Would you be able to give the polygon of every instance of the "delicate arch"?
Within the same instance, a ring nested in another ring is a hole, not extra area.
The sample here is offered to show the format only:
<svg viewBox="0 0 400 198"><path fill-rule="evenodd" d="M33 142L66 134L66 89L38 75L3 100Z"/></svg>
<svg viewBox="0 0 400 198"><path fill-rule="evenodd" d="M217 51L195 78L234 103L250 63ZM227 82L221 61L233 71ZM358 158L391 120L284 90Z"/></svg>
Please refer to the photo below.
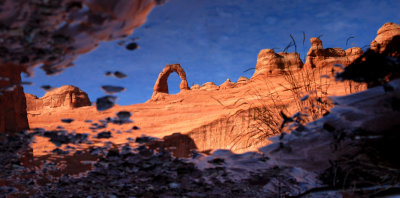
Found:
<svg viewBox="0 0 400 198"><path fill-rule="evenodd" d="M167 65L159 75L154 87L153 97L156 93L169 93L168 87L168 83L167 81L169 76L172 72L176 72L179 76L181 79L180 88L181 92L183 90L189 90L188 83L186 77L185 71L183 69L180 65L181 64L174 64L170 65Z"/></svg>

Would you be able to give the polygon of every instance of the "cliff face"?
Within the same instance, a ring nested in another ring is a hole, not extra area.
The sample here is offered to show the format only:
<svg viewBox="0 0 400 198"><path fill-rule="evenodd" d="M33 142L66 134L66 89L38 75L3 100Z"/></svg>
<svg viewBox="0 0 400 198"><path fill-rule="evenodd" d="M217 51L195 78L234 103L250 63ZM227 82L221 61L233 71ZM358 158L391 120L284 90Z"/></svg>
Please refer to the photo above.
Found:
<svg viewBox="0 0 400 198"><path fill-rule="evenodd" d="M312 46L308 52L306 61L303 65L297 53L276 53L270 49L261 50L257 58L256 70L252 78L248 79L243 77L234 82L228 79L220 85L210 82L201 85L187 86L186 75L180 65L167 65L155 83L153 97L145 103L126 106L117 106L105 111L97 112L94 107L72 109L52 113L44 112L39 115L29 117L32 127L41 127L45 126L49 129L54 129L61 124L67 130L87 130L94 125L85 122L85 120L103 120L107 117L113 117L118 111L128 111L132 113L134 122L120 126L112 125L105 126L104 130L110 131L113 129L122 131L131 129L135 126L139 126L140 130L130 131L130 133L113 133L113 142L118 143L124 143L129 136L133 138L142 134L161 138L174 133L179 133L189 136L198 150L205 150L225 148L238 152L252 150L264 144L268 144L267 137L278 132L267 128L271 126L279 129L281 118L279 114L281 110L290 115L313 101L321 104L321 98L333 95L343 95L364 89L365 85L361 85L354 91L354 85L344 82L337 82L333 77L334 64L341 64L345 67L362 54L362 50L358 48L352 48L345 50L338 48L323 49L321 40L317 38L311 38ZM168 94L167 78L171 72L177 72L182 79L180 93L172 95ZM60 119L67 117L74 119L73 123L66 125L60 123ZM63 100L55 104L64 104L66 96L62 96ZM271 115L279 120L274 120L266 115ZM266 133L261 132L270 130Z"/></svg>
<svg viewBox="0 0 400 198"><path fill-rule="evenodd" d="M47 109L62 108L66 108L71 109L86 106L91 106L91 103L87 94L78 88L73 86L67 85L69 86L63 86L52 90L47 92L43 97L39 98L31 94L25 94L26 97L27 111L34 111Z"/></svg>

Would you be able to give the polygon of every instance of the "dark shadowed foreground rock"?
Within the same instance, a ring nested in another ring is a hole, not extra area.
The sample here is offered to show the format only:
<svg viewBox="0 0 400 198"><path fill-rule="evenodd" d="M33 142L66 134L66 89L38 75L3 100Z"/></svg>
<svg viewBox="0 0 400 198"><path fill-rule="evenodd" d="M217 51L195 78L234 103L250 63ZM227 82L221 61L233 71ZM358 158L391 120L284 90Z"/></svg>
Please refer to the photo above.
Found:
<svg viewBox="0 0 400 198"><path fill-rule="evenodd" d="M24 95L23 88L20 83L21 83L21 78L20 74L22 68L16 66L12 64L6 64L0 66L0 132L14 132L24 130L29 128L26 109L26 101Z"/></svg>
<svg viewBox="0 0 400 198"><path fill-rule="evenodd" d="M93 169L85 173L64 174L59 174L72 162L64 161L55 161L51 158L43 158L40 165L32 165L29 149L20 145L29 145L30 134L18 134L11 136L0 134L0 157L5 155L0 162L0 194L21 197L27 196L48 197L126 197L130 196L141 197L259 197L361 197L378 197L384 195L398 195L395 190L399 188L399 161L395 151L399 150L400 136L398 132L400 120L395 118L400 117L400 79L389 83L392 91L385 91L383 87L376 87L351 95L332 98L336 105L329 114L318 120L284 134L272 138L273 144L261 148L259 152L251 152L236 154L228 150L218 150L209 155L194 152L189 159L174 158L162 147L169 147L181 141L188 142L189 148L193 148L190 141L178 138L179 133L168 137L154 149L147 147L151 137L144 141L136 141L140 144L134 148L127 145L111 145L103 147L90 148L89 152L93 155L97 156L98 160L92 159L88 162L81 158L82 162L93 164ZM55 140L65 142L67 136L53 133L43 132ZM53 153L63 155L68 159L67 152L56 148Z"/></svg>

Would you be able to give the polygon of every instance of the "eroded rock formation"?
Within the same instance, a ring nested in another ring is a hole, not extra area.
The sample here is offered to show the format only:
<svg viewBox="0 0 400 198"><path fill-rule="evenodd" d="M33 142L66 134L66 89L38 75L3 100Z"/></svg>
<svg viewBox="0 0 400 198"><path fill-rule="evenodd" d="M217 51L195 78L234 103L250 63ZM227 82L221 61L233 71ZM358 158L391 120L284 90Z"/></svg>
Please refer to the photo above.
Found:
<svg viewBox="0 0 400 198"><path fill-rule="evenodd" d="M400 69L397 64L400 60L400 26L393 23L386 23L378 30L376 38L371 43L371 48L358 58L341 73L336 76L341 80L351 80L353 81L367 83L369 88L385 84L389 81L400 77Z"/></svg>
<svg viewBox="0 0 400 198"><path fill-rule="evenodd" d="M194 84L193 87L192 85L190 89L193 90L200 89L201 86L198 84Z"/></svg>
<svg viewBox="0 0 400 198"><path fill-rule="evenodd" d="M277 53L272 49L264 49L259 52L259 53L257 57L257 62L255 72L253 76L269 74L279 74L286 70L297 70L301 68L302 68L303 64L298 53L289 53L283 52Z"/></svg>
<svg viewBox="0 0 400 198"><path fill-rule="evenodd" d="M218 86L213 82L207 82L203 84L200 88L202 90L215 90L219 88L219 86Z"/></svg>
<svg viewBox="0 0 400 198"><path fill-rule="evenodd" d="M346 50L339 48L328 48L324 49L322 43L321 39L315 37L310 39L311 47L308 51L306 61L304 65L305 68L316 68L320 67L331 66L334 64L340 64L346 66L359 57L363 54L362 48L356 47L350 48Z"/></svg>
<svg viewBox="0 0 400 198"><path fill-rule="evenodd" d="M5 64L0 66L0 132L16 132L28 129L29 127L27 116L26 107L26 102L22 86L20 85L21 81L21 75L22 68L12 64Z"/></svg>
<svg viewBox="0 0 400 198"><path fill-rule="evenodd" d="M370 49L376 52L381 53L386 53L391 56L395 57L399 57L400 56L398 48L400 45L400 27L398 24L392 23L386 23L377 31L377 35L375 39L371 42Z"/></svg>
<svg viewBox="0 0 400 198"><path fill-rule="evenodd" d="M236 84L232 82L231 82L229 78L225 81L225 82L220 85L220 89L226 89L231 88Z"/></svg>
<svg viewBox="0 0 400 198"><path fill-rule="evenodd" d="M87 94L75 86L67 85L68 86L63 86L52 90L47 92L43 97L39 98L31 94L26 94L27 111L35 111L44 109L55 108L67 108L71 109L86 106L91 106L91 103Z"/></svg>
<svg viewBox="0 0 400 198"><path fill-rule="evenodd" d="M246 83L249 79L246 77L241 76L241 78L240 76L237 82L238 83Z"/></svg>
<svg viewBox="0 0 400 198"><path fill-rule="evenodd" d="M180 65L181 64L173 64L171 65L166 65L162 72L159 75L154 86L154 90L152 98L157 97L158 94L162 93L167 94L169 93L168 88L168 83L167 81L169 76L172 72L176 72L179 76L181 79L180 88L181 92L183 90L189 90L188 82L187 81L185 72Z"/></svg>

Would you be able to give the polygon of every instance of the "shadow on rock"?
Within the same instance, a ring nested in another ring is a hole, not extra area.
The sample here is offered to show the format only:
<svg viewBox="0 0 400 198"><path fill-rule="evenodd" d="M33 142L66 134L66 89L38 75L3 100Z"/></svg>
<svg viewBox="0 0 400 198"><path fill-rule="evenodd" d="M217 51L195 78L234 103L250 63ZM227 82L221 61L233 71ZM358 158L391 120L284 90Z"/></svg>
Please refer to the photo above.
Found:
<svg viewBox="0 0 400 198"><path fill-rule="evenodd" d="M164 149L172 153L175 157L188 158L192 154L192 150L198 149L194 141L190 136L181 134L182 133L174 133L171 135L163 137L161 141L154 141L149 143L148 145L150 149Z"/></svg>

